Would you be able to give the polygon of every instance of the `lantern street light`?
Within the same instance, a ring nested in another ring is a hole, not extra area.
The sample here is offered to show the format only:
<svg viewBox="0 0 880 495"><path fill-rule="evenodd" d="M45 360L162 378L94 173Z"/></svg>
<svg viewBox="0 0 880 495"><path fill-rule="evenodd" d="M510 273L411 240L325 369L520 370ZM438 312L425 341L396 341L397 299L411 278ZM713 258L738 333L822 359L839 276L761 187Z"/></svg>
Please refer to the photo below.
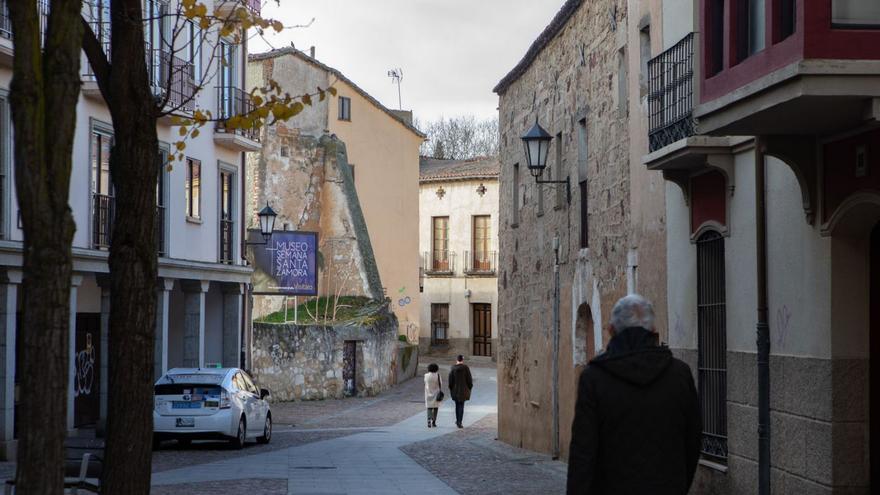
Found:
<svg viewBox="0 0 880 495"><path fill-rule="evenodd" d="M260 230L264 240L263 242L246 242L246 245L267 245L274 231L274 226L277 214L269 205L268 201L266 205L258 214L260 226Z"/></svg>
<svg viewBox="0 0 880 495"><path fill-rule="evenodd" d="M569 204L571 200L570 182L568 177L563 180L540 180L545 169L550 145L552 137L546 130L541 127L536 117L535 125L521 137L524 147L528 169L535 180L537 184L566 184L567 200Z"/></svg>

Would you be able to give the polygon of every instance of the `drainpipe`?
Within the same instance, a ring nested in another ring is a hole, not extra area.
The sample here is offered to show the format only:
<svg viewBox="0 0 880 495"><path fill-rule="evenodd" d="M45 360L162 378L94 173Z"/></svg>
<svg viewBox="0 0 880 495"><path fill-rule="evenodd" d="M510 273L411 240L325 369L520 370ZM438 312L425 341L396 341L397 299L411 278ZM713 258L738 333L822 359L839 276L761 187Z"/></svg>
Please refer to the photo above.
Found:
<svg viewBox="0 0 880 495"><path fill-rule="evenodd" d="M759 449L759 495L770 495L770 373L769 369L770 349L770 341L768 317L767 282L767 236L766 213L765 158L764 144L760 138L756 138L755 149L756 213L757 287L757 354L758 376L758 419Z"/></svg>
<svg viewBox="0 0 880 495"><path fill-rule="evenodd" d="M554 290L553 313L553 329L552 384L552 456L554 460L558 459L560 455L559 434L559 367L558 363L559 355L559 335L560 327L559 323L560 289L559 264L559 256L560 238L557 236L553 238L554 260Z"/></svg>

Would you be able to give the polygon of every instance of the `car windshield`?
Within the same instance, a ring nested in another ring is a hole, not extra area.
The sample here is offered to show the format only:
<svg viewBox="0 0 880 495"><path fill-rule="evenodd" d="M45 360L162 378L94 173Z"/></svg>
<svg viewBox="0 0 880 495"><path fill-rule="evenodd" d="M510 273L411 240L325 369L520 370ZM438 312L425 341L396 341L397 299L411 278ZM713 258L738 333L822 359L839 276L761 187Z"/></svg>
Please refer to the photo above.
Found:
<svg viewBox="0 0 880 495"><path fill-rule="evenodd" d="M191 396L191 400L201 400L205 398L215 398L221 395L222 387L211 384L160 384L155 386L155 395L174 395Z"/></svg>

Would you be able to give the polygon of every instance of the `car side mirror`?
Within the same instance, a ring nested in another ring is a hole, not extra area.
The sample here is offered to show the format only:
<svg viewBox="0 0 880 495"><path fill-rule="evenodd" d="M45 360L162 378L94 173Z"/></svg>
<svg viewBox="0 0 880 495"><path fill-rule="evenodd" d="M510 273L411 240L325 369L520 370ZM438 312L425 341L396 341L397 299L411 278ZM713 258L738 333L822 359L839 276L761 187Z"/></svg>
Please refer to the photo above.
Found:
<svg viewBox="0 0 880 495"><path fill-rule="evenodd" d="M261 399L265 399L270 396L270 393L268 389L263 388L261 389L260 390L260 397Z"/></svg>

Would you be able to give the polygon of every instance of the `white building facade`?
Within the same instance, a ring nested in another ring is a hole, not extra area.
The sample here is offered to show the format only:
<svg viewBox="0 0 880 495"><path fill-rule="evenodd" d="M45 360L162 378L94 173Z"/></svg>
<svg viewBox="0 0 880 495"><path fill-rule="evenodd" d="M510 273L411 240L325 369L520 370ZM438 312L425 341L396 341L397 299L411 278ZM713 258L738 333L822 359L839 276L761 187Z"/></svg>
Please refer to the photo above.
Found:
<svg viewBox="0 0 880 495"><path fill-rule="evenodd" d="M241 251L243 212L244 152L260 149L257 136L226 131L213 125L187 141L185 162L175 161L170 169L158 163L157 213L161 233L157 243L159 277L155 351L155 376L174 366L239 366L244 356L243 331L246 327L246 290L252 270L244 264ZM113 138L112 120L83 55L83 89L76 109L77 117L69 201L77 228L73 242L74 274L71 281L70 386L67 427L71 430L99 425L107 416L107 347L109 310L108 249L111 244L115 194L109 168L109 155ZM3 349L0 366L0 458L15 459L15 399L19 394L16 373L16 336L25 329L19 328L22 236L13 175L12 133L8 98L13 50L6 1L0 1L0 217L0 343ZM244 73L247 57L245 44L220 39L194 50L171 50L156 41L147 44L152 74L159 76L174 71L169 100L173 103L192 99L199 74L214 72L191 103L183 105L183 114L196 108L208 110L215 116L236 114L243 110ZM92 21L94 30L108 30L109 1L91 0L84 3L84 16ZM163 157L179 138L178 129L163 119L157 128ZM219 70L210 63L215 43L225 54L228 63ZM169 35L172 26L154 23L147 27L148 37ZM173 12L174 5L151 1L148 7ZM259 8L259 3L247 2L249 8Z"/></svg>
<svg viewBox="0 0 880 495"><path fill-rule="evenodd" d="M441 160L422 158L420 168L419 213L419 240L422 257L420 292L422 300L419 343L421 351L494 357L497 346L497 304L498 188L499 163L494 157L469 160Z"/></svg>

